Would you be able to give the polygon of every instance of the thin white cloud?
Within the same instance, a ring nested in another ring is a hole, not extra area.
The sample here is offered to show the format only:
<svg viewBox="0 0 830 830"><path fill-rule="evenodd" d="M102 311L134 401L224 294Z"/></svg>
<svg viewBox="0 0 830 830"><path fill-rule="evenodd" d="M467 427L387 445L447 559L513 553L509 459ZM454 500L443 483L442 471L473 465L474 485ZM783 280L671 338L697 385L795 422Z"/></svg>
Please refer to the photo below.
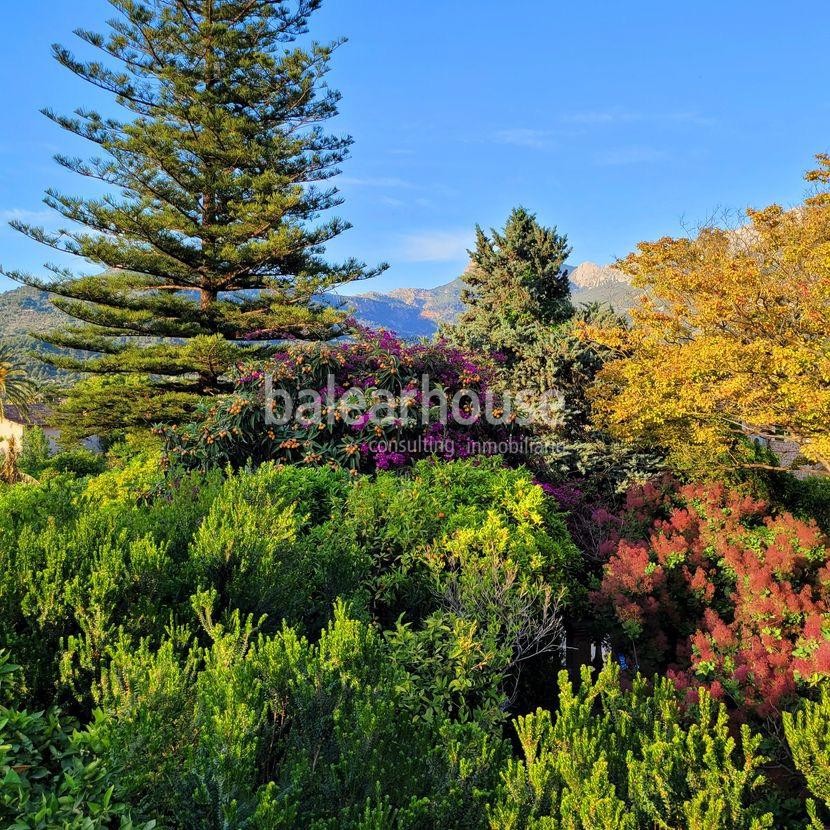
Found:
<svg viewBox="0 0 830 830"><path fill-rule="evenodd" d="M337 179L337 183L346 186L373 188L402 189L414 190L420 188L416 184L400 178L394 177L355 177L341 176Z"/></svg>
<svg viewBox="0 0 830 830"><path fill-rule="evenodd" d="M0 222L6 224L9 222L16 221L31 225L54 224L61 216L54 211L46 209L40 210L32 210L17 208L0 211Z"/></svg>
<svg viewBox="0 0 830 830"><path fill-rule="evenodd" d="M650 146L631 146L612 149L598 154L595 158L595 163L601 166L621 166L654 163L666 160L669 155L664 151Z"/></svg>
<svg viewBox="0 0 830 830"><path fill-rule="evenodd" d="M611 108L602 110L590 110L575 112L563 115L560 119L562 123L576 125L599 125L629 123L643 120L643 114L619 108Z"/></svg>
<svg viewBox="0 0 830 830"><path fill-rule="evenodd" d="M686 124L698 126L712 126L717 123L716 119L706 116L695 110L686 110L650 113L642 112L615 107L606 109L578 111L564 114L559 119L562 124L581 126L607 126L636 123L641 122L653 124Z"/></svg>
<svg viewBox="0 0 830 830"><path fill-rule="evenodd" d="M468 257L467 250L473 245L474 235L470 229L450 231L437 230L405 235L401 238L401 243L397 258L407 262L450 262L464 260Z"/></svg>
<svg viewBox="0 0 830 830"><path fill-rule="evenodd" d="M381 195L378 199L379 202L384 205L395 208L400 208L405 207L407 203L403 200L384 195Z"/></svg>
<svg viewBox="0 0 830 830"><path fill-rule="evenodd" d="M539 149L544 149L550 147L552 142L552 135L551 131L545 130L522 128L513 128L499 131L494 135L494 139L498 143L528 148Z"/></svg>

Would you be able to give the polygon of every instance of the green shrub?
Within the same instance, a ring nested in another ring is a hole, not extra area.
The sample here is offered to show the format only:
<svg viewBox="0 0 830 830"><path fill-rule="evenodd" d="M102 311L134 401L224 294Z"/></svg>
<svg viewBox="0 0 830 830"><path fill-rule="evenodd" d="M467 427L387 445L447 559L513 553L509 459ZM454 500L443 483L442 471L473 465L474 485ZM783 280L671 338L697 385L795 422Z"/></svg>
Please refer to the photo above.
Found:
<svg viewBox="0 0 830 830"><path fill-rule="evenodd" d="M822 803L824 808L830 813L830 684L825 683L821 686L819 699L815 701L804 701L796 713L784 713L783 718L784 731L796 766L804 776L811 794ZM813 828L820 830L826 825L818 820L818 808L814 801L809 801L808 806Z"/></svg>
<svg viewBox="0 0 830 830"><path fill-rule="evenodd" d="M372 570L368 583L373 618L386 628L397 657L411 674L413 706L425 715L440 709L457 718L482 717L490 721L503 718L517 691L521 671L533 661L542 674L559 669L563 613L580 601L578 573L581 559L558 513L527 471L507 469L491 458L471 462L437 463L420 461L406 479L388 474L358 481L351 490L338 525L341 535L371 555Z"/></svg>
<svg viewBox="0 0 830 830"><path fill-rule="evenodd" d="M500 793L490 812L491 830L560 830L636 830L647 826L667 830L721 830L759 830L773 826L771 817L755 804L764 777L758 772L765 759L757 753L761 739L743 727L740 753L729 731L726 710L702 690L691 723L684 722L680 697L670 680L657 680L652 693L643 679L637 677L630 692L621 690L619 669L608 663L593 683L588 668L583 669L581 687L576 693L564 673L560 677L559 711L540 710L516 721L524 759L510 761L503 773Z"/></svg>
<svg viewBox="0 0 830 830"><path fill-rule="evenodd" d="M51 454L51 449L48 438L41 427L35 426L27 429L24 433L22 451L19 461L19 468L27 474L35 478L39 477L40 473L48 466Z"/></svg>
<svg viewBox="0 0 830 830"><path fill-rule="evenodd" d="M504 468L498 459L477 459L472 462L437 463L425 460L416 464L410 477L403 478L389 473L359 480L350 492L340 524L342 531L373 556L375 590L378 616L394 621L404 611L415 620L434 610L437 596L443 601L457 586L466 566L497 558L529 579L542 578L548 581L554 594L575 587L581 559L552 500L548 499L527 471ZM472 541L478 554L471 552L465 564L463 553Z"/></svg>
<svg viewBox="0 0 830 830"><path fill-rule="evenodd" d="M19 708L10 700L9 681L18 668L10 664L6 653L0 651L0 819L9 830L88 830L111 828L152 830L156 822L133 824L128 807L117 799L115 793L117 776L112 775L97 756L100 749L88 736L74 731L72 723L56 709L33 713Z"/></svg>
<svg viewBox="0 0 830 830"><path fill-rule="evenodd" d="M278 627L283 619L292 624L302 622L313 631L323 627L335 598L357 594L371 567L369 556L340 531L340 518L349 483L349 475L330 470L275 467L267 463L254 472L244 471L229 478L197 531L190 546L188 562L192 586L213 587L219 594L221 608L268 616L271 626Z"/></svg>
<svg viewBox="0 0 830 830"><path fill-rule="evenodd" d="M53 456L48 463L47 467L61 473L71 473L79 477L91 476L102 473L106 468L106 458L101 454L84 449L74 449L60 452Z"/></svg>
<svg viewBox="0 0 830 830"><path fill-rule="evenodd" d="M150 504L139 507L129 503L95 504L85 498L85 482L63 474L38 484L16 486L0 493L0 613L5 624L0 628L0 648L7 647L24 666L30 700L47 704L53 701L55 683L60 683L59 696L71 693L77 700L89 702L90 686L111 641L125 631L137 636L160 636L177 606L187 607L192 588L185 579L188 544L218 490L218 476L183 479Z"/></svg>
<svg viewBox="0 0 830 830"><path fill-rule="evenodd" d="M558 668L563 606L578 599L574 587L580 558L552 504L526 471L505 469L493 460L447 464L420 462L407 477L389 473L353 482L343 471L266 465L230 476L195 536L189 552L190 585L217 590L220 611L269 616L265 630L275 630L283 619L311 634L323 628L332 603L338 597L350 598L387 630L396 655L419 682L412 690L414 708L425 714L440 706L455 717L469 717L479 708L503 718L506 698L513 693L520 663L546 659Z"/></svg>
<svg viewBox="0 0 830 830"><path fill-rule="evenodd" d="M77 514L78 510L75 500L83 488L83 484L76 481L71 476L63 475L36 484L21 484L0 489L0 549L9 550L15 546L20 532L25 528L37 532L51 520L61 524L71 521Z"/></svg>
<svg viewBox="0 0 830 830"><path fill-rule="evenodd" d="M507 746L473 725L454 724L439 716L429 725L414 722L402 702L405 674L392 660L382 637L372 626L351 617L342 604L315 645L287 627L273 636L257 635L252 623L235 614L221 624L213 620L212 604L216 594L201 594L193 600L211 642L207 648L170 638L155 652L146 645L118 650L107 675L104 707L92 730L108 751L133 802L173 827L360 828L367 816L384 817L383 827L482 827L487 794L491 792Z"/></svg>
<svg viewBox="0 0 830 830"><path fill-rule="evenodd" d="M24 665L26 682L36 695L51 685L56 673L56 652L58 645L55 637L45 637L38 619L52 613L49 609L39 607L37 602L26 604L36 580L48 582L49 577L44 573L44 557L39 554L41 537L51 534L57 526L71 525L78 515L75 499L82 485L71 476L59 476L38 484L24 484L0 490L0 620L0 648L6 648ZM47 695L42 702L51 702Z"/></svg>
<svg viewBox="0 0 830 830"><path fill-rule="evenodd" d="M136 490L118 491L110 473L85 481L59 478L12 490L0 498L10 508L0 520L0 608L8 622L0 640L25 665L31 699L51 703L55 686L59 696L89 707L95 700L98 679L116 643L148 639L157 648L168 624L190 624L189 596L201 589L217 592L217 614L266 615L263 632L277 631L284 620L312 637L325 627L333 602L341 596L389 632L389 643L409 672L412 714L421 718L437 706L450 718L503 718L524 665L530 660L554 670L560 666L563 609L580 598L576 586L580 559L560 516L527 471L505 469L495 459L451 463L419 462L407 476L389 473L355 481L343 470L265 466L226 475L193 473L172 479L151 496L136 499ZM110 500L95 495L110 485Z"/></svg>
<svg viewBox="0 0 830 830"><path fill-rule="evenodd" d="M153 437L140 434L134 434L129 436L122 442L109 449L106 456L108 468L105 472L89 480L86 490L86 494L90 501L101 506L113 502L127 502L135 504L149 499L155 491L162 489L165 479L162 448L159 440Z"/></svg>
<svg viewBox="0 0 830 830"><path fill-rule="evenodd" d="M547 660L557 668L562 637L562 608L575 600L573 588L579 557L557 513L526 471L508 470L493 461L443 463L420 462L407 477L389 473L353 482L344 471L265 466L230 476L195 536L189 552L190 584L217 590L219 611L268 616L265 630L274 631L283 619L312 635L324 626L333 600L347 597L386 629L396 658L409 672L411 707L415 717L431 717L437 708L454 718L503 718L506 703L515 690L520 665L529 660Z"/></svg>

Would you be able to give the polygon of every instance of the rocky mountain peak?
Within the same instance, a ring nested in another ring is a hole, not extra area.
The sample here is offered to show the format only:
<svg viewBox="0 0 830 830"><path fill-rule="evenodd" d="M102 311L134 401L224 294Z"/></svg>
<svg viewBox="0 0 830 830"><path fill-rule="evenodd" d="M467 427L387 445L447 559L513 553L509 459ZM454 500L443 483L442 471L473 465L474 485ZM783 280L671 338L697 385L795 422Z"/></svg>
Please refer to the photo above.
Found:
<svg viewBox="0 0 830 830"><path fill-rule="evenodd" d="M630 282L630 278L624 273L610 265L599 265L595 263L586 261L574 268L569 275L571 283L580 288L585 289L597 288L603 286L608 286L622 283L626 284Z"/></svg>

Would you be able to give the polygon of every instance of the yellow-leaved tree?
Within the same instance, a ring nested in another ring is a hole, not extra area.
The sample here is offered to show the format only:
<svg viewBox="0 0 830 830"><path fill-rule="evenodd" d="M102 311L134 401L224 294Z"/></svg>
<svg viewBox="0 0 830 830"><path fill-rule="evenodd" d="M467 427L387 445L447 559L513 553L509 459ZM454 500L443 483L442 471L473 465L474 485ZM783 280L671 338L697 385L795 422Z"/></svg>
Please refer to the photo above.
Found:
<svg viewBox="0 0 830 830"><path fill-rule="evenodd" d="M748 223L737 231L707 226L693 238L666 238L638 245L638 249L618 264L645 293L640 307L633 310L630 328L591 334L619 350L620 358L603 367L593 394L594 415L618 438L665 447L676 465L697 474L718 472L725 466L756 466L747 437L779 438L795 443L803 456L830 471L830 187L830 156L818 156L819 168L806 176L820 187L802 205L789 211L777 205L747 212Z"/></svg>

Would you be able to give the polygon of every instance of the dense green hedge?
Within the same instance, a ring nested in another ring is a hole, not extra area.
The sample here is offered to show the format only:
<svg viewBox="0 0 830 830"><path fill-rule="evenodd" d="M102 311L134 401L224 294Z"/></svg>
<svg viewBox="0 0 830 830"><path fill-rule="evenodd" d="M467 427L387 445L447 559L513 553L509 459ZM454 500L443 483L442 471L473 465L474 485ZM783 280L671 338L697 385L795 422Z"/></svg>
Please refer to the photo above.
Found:
<svg viewBox="0 0 830 830"><path fill-rule="evenodd" d="M504 469L496 459L419 463L405 476L389 473L354 478L342 470L268 466L233 473L185 476L163 482L153 449L142 448L92 479L53 472L40 483L0 488L0 648L21 670L4 670L0 719L0 820L22 827L126 827L156 820L158 827L209 828L545 828L753 828L805 825L809 784L816 823L826 803L828 696L810 702L785 726L795 761L804 772L804 796L789 802L770 795L759 737L730 730L726 709L703 694L696 706L664 679L653 690L640 679L626 692L619 670L609 665L593 682L586 672L577 691L561 676L566 617L585 610L583 561L556 506L525 470Z"/></svg>

